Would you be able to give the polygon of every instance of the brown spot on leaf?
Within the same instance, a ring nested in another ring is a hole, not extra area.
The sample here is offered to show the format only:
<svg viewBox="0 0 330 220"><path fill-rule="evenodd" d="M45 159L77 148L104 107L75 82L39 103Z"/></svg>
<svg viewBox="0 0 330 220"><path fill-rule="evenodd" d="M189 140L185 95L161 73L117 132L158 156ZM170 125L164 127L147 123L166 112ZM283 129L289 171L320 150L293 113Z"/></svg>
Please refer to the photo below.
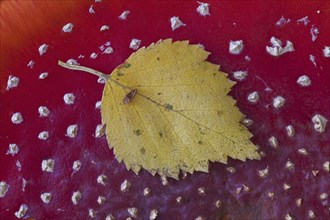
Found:
<svg viewBox="0 0 330 220"><path fill-rule="evenodd" d="M139 136L140 134L141 136L141 130L139 129L137 129L133 131L135 135Z"/></svg>

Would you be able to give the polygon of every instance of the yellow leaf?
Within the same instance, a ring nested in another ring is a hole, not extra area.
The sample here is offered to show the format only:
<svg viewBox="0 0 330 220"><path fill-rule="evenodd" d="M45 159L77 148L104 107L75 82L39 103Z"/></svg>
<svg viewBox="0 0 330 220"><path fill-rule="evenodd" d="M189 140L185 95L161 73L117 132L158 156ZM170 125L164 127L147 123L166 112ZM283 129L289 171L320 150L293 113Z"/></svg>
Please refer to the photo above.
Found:
<svg viewBox="0 0 330 220"><path fill-rule="evenodd" d="M132 169L137 174L142 167L153 174L177 178L181 170L191 173L195 171L208 172L208 161L226 163L228 157L241 160L260 158L257 148L250 140L252 136L240 122L244 116L235 105L236 101L231 97L227 95L234 83L228 79L226 74L219 71L219 66L205 61L210 53L206 51L197 45L189 45L189 41L181 41L173 42L169 39L152 44L146 48L142 48L128 58L125 63L116 68L112 73L110 77L93 70L95 75L100 75L107 79L102 98L102 123L106 125L107 138L110 148L114 148L114 153L119 162L123 161L128 169ZM70 68L91 72L91 70L83 67Z"/></svg>

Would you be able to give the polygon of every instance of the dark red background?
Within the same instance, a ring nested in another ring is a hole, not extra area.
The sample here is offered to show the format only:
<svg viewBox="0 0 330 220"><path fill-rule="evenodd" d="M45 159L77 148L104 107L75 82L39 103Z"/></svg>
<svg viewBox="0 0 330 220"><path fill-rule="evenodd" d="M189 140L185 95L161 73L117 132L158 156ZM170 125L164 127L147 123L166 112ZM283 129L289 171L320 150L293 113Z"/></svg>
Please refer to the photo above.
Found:
<svg viewBox="0 0 330 220"><path fill-rule="evenodd" d="M209 219L282 219L288 214L299 219L308 219L308 210L313 210L319 219L329 218L329 200L324 204L319 198L320 193L329 191L329 174L323 170L322 164L329 159L330 137L329 126L323 135L314 131L311 117L318 112L330 120L330 58L323 57L322 51L325 46L330 46L330 1L210 1L210 16L202 17L196 11L198 4L194 1L104 1L98 4L93 1L26 1L23 5L1 2L1 53L0 76L1 84L0 107L0 181L6 181L10 186L7 196L0 199L0 219L14 219L14 213L23 202L30 208L26 216L38 219L88 219L88 208L98 210L97 219L103 219L110 211L118 220L128 217L127 208L135 206L140 210L139 219L147 219L151 209L159 209L159 219L193 219L199 216ZM96 140L93 136L95 128L101 121L99 110L94 110L95 102L101 99L103 85L97 83L94 75L66 70L57 66L57 60L77 59L80 64L109 74L134 51L128 47L132 38L142 39L142 46L146 46L161 39L188 40L193 44L202 43L210 53L208 61L221 65L220 70L228 73L231 79L233 71L248 70L248 78L236 84L231 93L241 111L255 122L249 129L254 135L253 140L267 155L260 161L243 162L230 160L228 166L236 167L237 173L231 174L226 171L227 164L210 164L210 173L195 173L180 181L170 180L168 186L162 186L158 176L154 177L143 170L138 177L115 160L112 151L108 149L105 137ZM295 51L279 57L272 57L264 50L272 36L293 42ZM244 40L244 51L239 55L230 55L228 49L230 40ZM55 158L55 173L41 172L41 160ZM80 126L77 138L71 140L65 136L66 127L74 122ZM20 87L5 91L8 75L20 76ZM187 25L172 32L169 19L177 15ZM297 77L307 74L312 81L312 87L302 88L296 84ZM272 98L281 94L286 100L284 107L278 110L272 109ZM77 98L74 106L66 106L63 101L63 95L68 92L74 92ZM115 52L109 55L101 54L98 47L109 40ZM252 105L246 101L247 94L258 90L260 97L259 103ZM73 206L71 200L72 191L81 190L83 198L78 206ZM6 154L9 143L17 143L20 148L19 154L13 157ZM20 111L25 121L19 125L12 124L10 120L12 113ZM49 118L39 118L37 108L45 104L51 111ZM50 204L43 204L39 195L46 190L54 194ZM127 193L120 192L120 185L126 178L132 182L132 189ZM294 138L287 138L284 127L292 123L297 133ZM266 141L273 135L278 138L280 146L274 151ZM82 170L71 176L73 160L82 161ZM103 173L109 177L106 187L96 183L97 176ZM62 26L70 21L75 25L72 33L61 33ZM37 137L42 130L50 130L50 139L41 142ZM313 25L317 26L320 32L314 43L309 30ZM262 180L256 172L269 166L270 175ZM44 43L49 45L48 51L40 58L37 48ZM283 16L292 20L286 25L278 28L275 24ZM288 158L295 163L295 169L289 172L284 167ZM99 194L107 197L107 203L101 206L95 202ZM306 26L295 21L305 16L309 17L310 23ZM242 184L249 186L250 192L235 193ZM123 10L131 11L126 20L117 19ZM141 192L148 186L152 191L151 197L144 197ZM38 80L39 73L48 71L50 76L44 80ZM197 187L206 187L206 196L197 195ZM308 157L298 154L297 150L303 147L309 151ZM25 193L21 191L21 177L27 180ZM217 198L224 202L219 210L213 205ZM302 207L298 208L295 203L296 198L303 198ZM110 31L99 32L101 25L109 25ZM183 204L175 204L176 196L183 196ZM283 183L288 183L293 187L286 192L282 187ZM31 60L36 61L33 70L25 65ZM316 57L317 67L308 59L311 54ZM96 14L89 14L88 9L93 3ZM94 60L88 57L94 51L100 55ZM18 171L15 164L18 159L22 165L22 170ZM273 200L267 196L267 192L275 192ZM320 170L316 177L311 174L311 170ZM273 90L267 93L265 83ZM78 59L79 54L85 55L84 59ZM246 54L251 58L250 62L245 59Z"/></svg>

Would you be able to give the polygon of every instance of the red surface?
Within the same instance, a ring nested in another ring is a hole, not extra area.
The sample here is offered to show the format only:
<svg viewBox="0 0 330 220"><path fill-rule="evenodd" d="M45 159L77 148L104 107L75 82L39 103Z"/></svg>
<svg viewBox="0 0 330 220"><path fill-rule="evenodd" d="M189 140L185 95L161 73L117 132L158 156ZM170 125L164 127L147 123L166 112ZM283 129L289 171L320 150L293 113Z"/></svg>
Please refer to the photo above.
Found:
<svg viewBox="0 0 330 220"><path fill-rule="evenodd" d="M111 2L78 1L72 3L72 10L66 9L59 17L50 16L56 12L50 8L42 12L44 17L51 17L35 32L16 43L23 45L10 52L2 37L1 49L0 144L0 181L5 181L11 186L5 197L0 199L0 219L15 219L14 213L23 202L29 207L26 217L38 219L88 219L88 208L98 211L96 219L104 219L110 212L118 219L124 219L129 216L127 208L136 206L139 210L138 219L147 219L152 209L159 209L158 219L193 219L199 216L209 219L284 219L287 213L298 219L308 219L308 211L312 209L318 219L329 219L329 199L320 201L319 194L330 191L329 175L321 165L330 158L330 128L321 134L314 131L311 117L318 112L330 120L330 58L323 57L322 49L330 44L330 3L326 1L275 2L269 1L211 1L210 10L211 16L203 17L196 12L198 3L191 1L139 1ZM101 122L99 110L94 110L95 102L101 99L103 85L97 83L95 77L88 74L66 70L57 66L57 60L77 59L80 64L109 74L134 51L128 48L132 38L142 39L142 46L146 46L161 39L188 40L192 43L202 43L211 54L208 60L221 66L221 70L228 73L230 79L233 71L248 70L249 75L245 81L237 83L231 93L241 111L255 122L249 129L254 135L253 140L267 155L260 161L243 162L230 160L228 165L211 164L209 173L195 173L179 181L169 180L169 186L162 186L160 178L143 171L137 176L115 160L112 151L108 149L105 137L98 139L93 137L95 126ZM265 49L272 35L284 41L289 40L294 44L295 51L276 58L266 53ZM228 49L230 40L244 40L244 51L239 55L230 55ZM55 173L41 172L41 160L55 158ZM17 88L5 91L8 75L20 76L20 83ZM305 73L312 79L312 87L302 88L296 84L297 78ZM67 126L76 122L79 127L78 135L74 140L65 136ZM178 16L187 26L171 31L169 20L173 16ZM270 104L278 94L287 99L284 107L276 111ZM115 53L108 55L101 54L98 47L110 40ZM73 92L77 97L73 106L64 105L63 94ZM256 104L249 104L246 98L251 91L259 91L260 101ZM12 124L10 119L13 112L21 112L25 121L19 125ZM39 118L37 108L45 104L51 111L49 118ZM6 155L9 143L17 143L20 149L19 155ZM39 195L44 192L53 192L53 197L50 204L43 204ZM71 201L72 193L78 190L83 194L79 205L74 206ZM128 193L120 192L120 185L126 178L133 184ZM292 138L286 136L284 127L291 123L296 130L296 136ZM270 136L277 136L279 143L279 149L272 149L267 141ZM61 33L62 26L70 21L75 25L72 33ZM72 162L79 159L82 163L81 170L72 175ZM106 186L97 184L96 178L103 173L109 177ZM51 137L45 141L37 139L38 133L48 129ZM316 41L312 42L310 30L314 24L320 32ZM283 16L292 20L282 28L274 25ZM48 51L40 58L37 48L44 43L49 45ZM257 171L269 167L269 176L264 179L260 178ZM297 23L296 19L309 16L310 23L306 26ZM292 172L284 168L288 158L296 165ZM126 20L117 19L123 10L131 11ZM249 192L235 192L243 183L250 188ZM100 206L96 201L99 195L105 196L108 201ZM145 198L142 193L145 186L152 190L151 196ZM197 193L198 187L205 187L207 193L203 197ZM300 148L306 148L309 153L306 157L296 152ZM47 71L50 75L44 80L38 80L39 74ZM109 25L110 31L99 32L101 25ZM21 191L22 177L27 180L25 192ZM225 169L229 166L236 167L236 173L231 174ZM310 53L316 57L316 68L309 59ZM214 204L219 198L223 203L220 209L216 208ZM36 63L32 70L26 66L31 59ZM300 209L295 204L296 198L303 198ZM181 205L174 202L177 196L184 197ZM88 9L93 3L96 14L89 14ZM88 57L94 51L100 55L94 60ZM24 31L20 22L17 27L18 36ZM22 165L22 170L18 171L15 164L18 159ZM292 186L288 191L282 189L285 182ZM275 192L273 200L267 196L267 192ZM271 88L271 92L265 91L264 82ZM312 170L320 170L317 176L312 176ZM251 58L250 63L243 58L247 55ZM84 59L78 59L79 54L85 55ZM31 7L29 16L35 16ZM29 23L29 19L24 17L24 22Z"/></svg>

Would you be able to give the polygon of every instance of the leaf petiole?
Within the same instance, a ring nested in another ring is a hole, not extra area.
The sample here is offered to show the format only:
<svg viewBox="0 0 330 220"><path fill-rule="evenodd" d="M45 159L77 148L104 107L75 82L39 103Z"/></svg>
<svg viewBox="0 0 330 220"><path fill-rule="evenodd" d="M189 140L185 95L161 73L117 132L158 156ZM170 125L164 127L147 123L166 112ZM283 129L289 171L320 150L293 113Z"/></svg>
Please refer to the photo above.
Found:
<svg viewBox="0 0 330 220"><path fill-rule="evenodd" d="M124 89L128 89L130 91L134 90L133 89L123 85L115 80L112 79L110 75L107 75L101 72L91 68L83 66L70 64L66 63L62 61L58 60L58 65L64 68L72 70L76 70L86 72L97 76L102 78L106 80L112 81L113 82Z"/></svg>
<svg viewBox="0 0 330 220"><path fill-rule="evenodd" d="M58 65L67 69L76 70L90 73L97 76L102 78L106 80L109 80L110 78L110 76L103 73L99 71L95 70L94 69L82 66L69 64L62 61L58 60Z"/></svg>

